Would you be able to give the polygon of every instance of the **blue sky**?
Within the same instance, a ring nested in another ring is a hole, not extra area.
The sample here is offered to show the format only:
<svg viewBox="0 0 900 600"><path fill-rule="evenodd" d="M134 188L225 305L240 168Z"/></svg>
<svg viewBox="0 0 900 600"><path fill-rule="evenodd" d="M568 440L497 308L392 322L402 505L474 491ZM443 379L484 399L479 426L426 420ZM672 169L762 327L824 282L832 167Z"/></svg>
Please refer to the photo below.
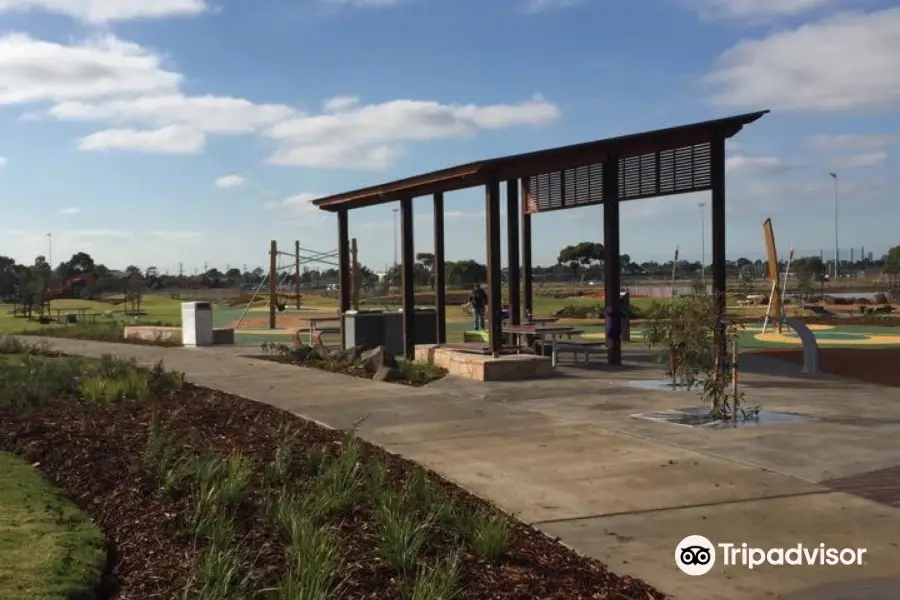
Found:
<svg viewBox="0 0 900 600"><path fill-rule="evenodd" d="M54 263L83 248L112 267L134 264L172 270L263 264L269 239L324 251L336 247L335 219L310 206L312 198L463 162L761 109L774 111L728 145L728 254L763 258L761 221L772 216L781 250L832 254L834 242L832 171L839 174L841 253L862 247L879 254L900 241L900 175L896 162L900 140L900 12L885 0L496 0L486 3L439 0L218 0L0 0L0 252L26 262L45 252L52 232ZM638 260L666 260L679 245L683 257L700 258L703 193L623 204L622 250ZM581 241L602 241L602 208L590 207L534 217L535 262L553 263L560 247ZM473 190L448 195L448 259L484 258L483 191ZM351 235L358 238L362 261L377 270L394 259L392 205L351 213ZM416 251L432 251L430 199L416 200Z"/></svg>

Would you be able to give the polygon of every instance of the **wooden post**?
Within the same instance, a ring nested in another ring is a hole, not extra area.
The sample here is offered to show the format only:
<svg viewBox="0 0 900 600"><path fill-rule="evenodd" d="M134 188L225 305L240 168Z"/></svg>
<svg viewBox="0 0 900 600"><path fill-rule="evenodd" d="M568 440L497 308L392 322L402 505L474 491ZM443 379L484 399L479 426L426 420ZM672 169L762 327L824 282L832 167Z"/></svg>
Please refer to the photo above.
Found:
<svg viewBox="0 0 900 600"><path fill-rule="evenodd" d="M487 285L488 303L486 317L488 324L490 350L494 357L498 357L502 348L502 303L501 268L500 227L500 186L499 181L495 179L487 183L485 190L485 202L487 251Z"/></svg>
<svg viewBox="0 0 900 600"><path fill-rule="evenodd" d="M414 269L415 264L413 214L412 198L404 198L400 201L401 229L401 256L402 278L402 305L403 309L402 320L403 325L404 355L405 359L411 361L415 359L415 292Z"/></svg>
<svg viewBox="0 0 900 600"><path fill-rule="evenodd" d="M351 306L353 310L359 310L359 305L360 274L360 268L358 260L358 252L357 239L352 237L351 242L351 257L352 279L352 285Z"/></svg>
<svg viewBox="0 0 900 600"><path fill-rule="evenodd" d="M607 360L609 365L617 366L622 364L621 333L622 329L620 247L620 219L618 183L619 179L619 161L615 158L609 158L603 163L602 176L605 261L605 318L611 318L619 321L618 332L611 338L607 339Z"/></svg>
<svg viewBox="0 0 900 600"><path fill-rule="evenodd" d="M299 311L301 307L300 293L301 289L300 268L300 250L299 239L295 243L295 285L296 307Z"/></svg>
<svg viewBox="0 0 900 600"><path fill-rule="evenodd" d="M272 240L270 247L269 285L269 329L276 329L276 311L278 274L277 269L277 257L278 253L276 240Z"/></svg>
<svg viewBox="0 0 900 600"><path fill-rule="evenodd" d="M717 357L721 359L718 364L724 365L724 359L727 353L727 341L725 333L727 271L726 266L726 230L725 207L726 201L725 178L725 137L719 137L711 142L710 160L711 198L713 291L715 295L716 304L717 320L715 335Z"/></svg>
<svg viewBox="0 0 900 600"><path fill-rule="evenodd" d="M507 180L506 190L507 208L507 232L508 270L510 317L510 325L521 325L521 275L519 213L519 183L517 179Z"/></svg>
<svg viewBox="0 0 900 600"><path fill-rule="evenodd" d="M534 317L533 310L533 285L532 262L532 240L531 217L529 203L531 199L531 193L528 187L528 179L524 177L521 181L521 196L520 200L521 206L521 261L522 265L521 272L524 318L528 323Z"/></svg>
<svg viewBox="0 0 900 600"><path fill-rule="evenodd" d="M447 340L446 331L446 296L445 249L444 226L444 210L443 193L435 193L433 199L433 206L434 216L433 220L434 230L434 291L437 328L437 344L445 344Z"/></svg>
<svg viewBox="0 0 900 600"><path fill-rule="evenodd" d="M350 309L351 301L351 268L349 250L349 233L348 210L340 210L338 213L338 232L339 294L340 301L339 308L341 318Z"/></svg>

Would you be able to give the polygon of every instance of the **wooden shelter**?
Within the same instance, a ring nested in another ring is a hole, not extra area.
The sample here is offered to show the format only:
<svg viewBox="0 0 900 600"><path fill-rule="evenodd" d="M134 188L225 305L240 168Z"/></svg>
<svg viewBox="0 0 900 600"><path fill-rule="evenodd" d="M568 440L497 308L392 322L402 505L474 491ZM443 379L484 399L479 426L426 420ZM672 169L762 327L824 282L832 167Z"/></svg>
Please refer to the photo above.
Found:
<svg viewBox="0 0 900 600"><path fill-rule="evenodd" d="M703 191L711 191L713 290L717 297L719 314L724 318L726 279L725 208L725 141L769 112L759 111L698 123L470 163L318 199L313 204L324 210L338 213L340 304L341 313L351 309L351 267L348 219L350 210L393 202L400 202L404 349L407 359L415 357L413 199L431 195L434 207L435 299L439 343L446 343L444 193L483 185L485 189L488 315L498 315L501 309L501 187L505 183L510 319L512 325L520 324L523 315L533 312L531 217L543 212L602 204L605 259L605 296L608 310L618 311L620 294L620 233L619 202ZM497 354L503 344L500 318L489 318L490 349ZM608 363L621 365L621 345L609 344ZM724 322L719 334L719 350L724 354Z"/></svg>

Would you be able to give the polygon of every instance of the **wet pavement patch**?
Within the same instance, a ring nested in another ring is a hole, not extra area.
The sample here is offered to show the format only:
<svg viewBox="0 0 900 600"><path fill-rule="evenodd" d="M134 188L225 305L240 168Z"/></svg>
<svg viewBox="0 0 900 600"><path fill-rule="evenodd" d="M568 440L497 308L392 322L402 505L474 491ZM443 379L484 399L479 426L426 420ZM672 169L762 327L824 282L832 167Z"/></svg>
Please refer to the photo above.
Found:
<svg viewBox="0 0 900 600"><path fill-rule="evenodd" d="M658 412L643 413L632 415L634 417L653 421L697 428L716 429L727 429L747 427L756 427L792 423L809 422L815 419L808 415L761 410L755 415L728 421L713 418L709 415L710 410L706 405Z"/></svg>
<svg viewBox="0 0 900 600"><path fill-rule="evenodd" d="M641 379L639 380L628 380L623 383L629 387L641 389L682 392L691 392L700 393L703 389L702 382L691 386L687 386L683 385L673 386L671 379ZM754 386L741 382L740 384L741 388L749 388Z"/></svg>

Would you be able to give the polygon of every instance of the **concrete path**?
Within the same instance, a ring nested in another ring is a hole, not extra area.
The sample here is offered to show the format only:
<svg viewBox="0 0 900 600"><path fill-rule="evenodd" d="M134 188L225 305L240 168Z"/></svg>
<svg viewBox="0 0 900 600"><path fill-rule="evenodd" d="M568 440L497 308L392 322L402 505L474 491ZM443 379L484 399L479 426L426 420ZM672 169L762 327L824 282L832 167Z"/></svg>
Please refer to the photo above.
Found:
<svg viewBox="0 0 900 600"><path fill-rule="evenodd" d="M653 367L638 364L629 371L604 374L604 378L575 372L566 378L515 384L489 385L449 379L417 389L238 357L232 349L187 350L53 339L54 347L72 354L132 356L147 364L162 360L197 384L264 402L341 429L367 414L360 432L367 439L425 465L494 502L586 554L597 557L618 573L634 575L683 600L742 600L770 598L879 600L900 597L897 566L900 562L900 510L820 486L823 473L846 473L890 463L890 448L841 459L828 445L848 434L825 422L821 446L810 429L822 423L774 427L754 434L748 430L720 434L645 422L627 415L685 402L665 393L627 388L622 378L659 377ZM694 533L714 540L767 548L796 546L868 548L863 566L722 567L721 561L704 577L688 577L675 568L673 551L680 540ZM825 394L831 381L815 382L813 392L784 387L789 380L749 374L759 398L768 393L768 402L810 403L805 394ZM860 591L860 582L868 582L869 593L841 591L837 584L850 582ZM854 393L880 397L879 390L861 387Z"/></svg>

